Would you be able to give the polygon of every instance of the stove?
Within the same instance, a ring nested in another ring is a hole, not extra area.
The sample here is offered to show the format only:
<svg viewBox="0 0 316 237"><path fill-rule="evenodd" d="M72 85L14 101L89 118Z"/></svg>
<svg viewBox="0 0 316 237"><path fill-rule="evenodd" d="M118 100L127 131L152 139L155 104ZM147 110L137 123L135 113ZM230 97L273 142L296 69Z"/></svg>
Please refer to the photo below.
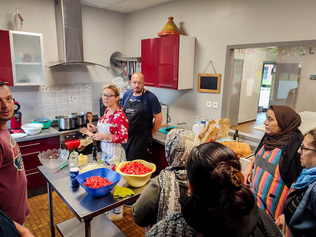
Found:
<svg viewBox="0 0 316 237"><path fill-rule="evenodd" d="M83 134L79 132L79 131L81 127L75 127L77 128L66 130L58 129L58 130L60 134L60 140L61 148L69 150L69 152L76 151L79 153L81 153L84 155L91 154L93 145L92 144L88 145L85 149L79 152L76 148L68 149L66 144L65 142L73 140L77 140L84 139L86 135Z"/></svg>
<svg viewBox="0 0 316 237"><path fill-rule="evenodd" d="M77 128L70 129L68 130L58 129L58 130L60 133L62 135L67 134L65 135L74 133L79 132L80 128L79 127Z"/></svg>

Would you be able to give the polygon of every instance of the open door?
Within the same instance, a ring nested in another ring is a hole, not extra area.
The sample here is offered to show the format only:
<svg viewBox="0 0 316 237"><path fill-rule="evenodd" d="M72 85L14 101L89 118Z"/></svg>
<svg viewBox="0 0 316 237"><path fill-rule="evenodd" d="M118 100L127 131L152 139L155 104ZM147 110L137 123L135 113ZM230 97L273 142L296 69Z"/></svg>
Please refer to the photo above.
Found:
<svg viewBox="0 0 316 237"><path fill-rule="evenodd" d="M275 80L273 90L270 96L269 106L272 105L287 105L291 107L295 110L296 108L296 100L297 90L299 85L299 81L301 73L301 63L278 63L276 65L275 76Z"/></svg>
<svg viewBox="0 0 316 237"><path fill-rule="evenodd" d="M273 63L263 63L262 74L261 84L259 97L258 112L266 112L269 107L271 92L273 96L275 77L276 63L272 62Z"/></svg>

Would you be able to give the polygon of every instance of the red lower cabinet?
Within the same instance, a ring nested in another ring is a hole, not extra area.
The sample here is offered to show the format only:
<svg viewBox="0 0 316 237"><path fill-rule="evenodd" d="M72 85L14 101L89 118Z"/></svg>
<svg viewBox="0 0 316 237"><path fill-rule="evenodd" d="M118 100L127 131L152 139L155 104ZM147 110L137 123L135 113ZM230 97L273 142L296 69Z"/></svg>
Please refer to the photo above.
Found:
<svg viewBox="0 0 316 237"><path fill-rule="evenodd" d="M156 170L151 177L153 178L154 177L158 175L159 175L160 172L168 166L168 163L166 159L165 152L165 146L160 144L153 141L148 153L147 152L146 160L155 164L156 166Z"/></svg>
<svg viewBox="0 0 316 237"><path fill-rule="evenodd" d="M60 148L60 143L59 136L55 136L57 137L53 137L33 140L32 141L18 142L21 152L25 169L27 179L28 183L28 190L30 190L41 187L46 185L46 181L39 172L37 168L37 167L42 165L38 158L38 154L43 151L56 148L56 149Z"/></svg>

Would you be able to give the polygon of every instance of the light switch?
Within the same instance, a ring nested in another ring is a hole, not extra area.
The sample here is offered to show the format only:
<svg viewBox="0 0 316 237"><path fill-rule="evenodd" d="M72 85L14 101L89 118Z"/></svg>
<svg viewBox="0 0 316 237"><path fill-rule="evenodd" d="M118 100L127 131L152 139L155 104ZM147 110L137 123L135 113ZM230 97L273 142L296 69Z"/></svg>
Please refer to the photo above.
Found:
<svg viewBox="0 0 316 237"><path fill-rule="evenodd" d="M218 102L213 102L213 107L214 109L218 109Z"/></svg>
<svg viewBox="0 0 316 237"><path fill-rule="evenodd" d="M207 101L206 104L207 109L208 108L212 108L212 102L211 101Z"/></svg>

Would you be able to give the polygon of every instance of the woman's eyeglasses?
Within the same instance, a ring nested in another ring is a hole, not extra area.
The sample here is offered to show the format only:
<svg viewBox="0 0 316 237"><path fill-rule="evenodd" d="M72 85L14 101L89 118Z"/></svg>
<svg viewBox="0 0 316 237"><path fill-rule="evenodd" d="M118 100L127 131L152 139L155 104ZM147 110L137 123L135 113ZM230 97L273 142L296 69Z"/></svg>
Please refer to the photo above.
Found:
<svg viewBox="0 0 316 237"><path fill-rule="evenodd" d="M105 94L101 95L105 98L108 98L115 97L115 95L107 94Z"/></svg>
<svg viewBox="0 0 316 237"><path fill-rule="evenodd" d="M304 147L304 146L302 143L300 147L302 152L304 151L302 150L308 150L316 152L316 149L312 149Z"/></svg>

